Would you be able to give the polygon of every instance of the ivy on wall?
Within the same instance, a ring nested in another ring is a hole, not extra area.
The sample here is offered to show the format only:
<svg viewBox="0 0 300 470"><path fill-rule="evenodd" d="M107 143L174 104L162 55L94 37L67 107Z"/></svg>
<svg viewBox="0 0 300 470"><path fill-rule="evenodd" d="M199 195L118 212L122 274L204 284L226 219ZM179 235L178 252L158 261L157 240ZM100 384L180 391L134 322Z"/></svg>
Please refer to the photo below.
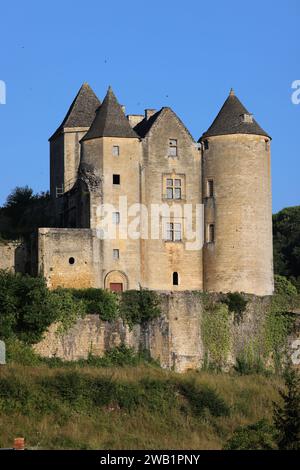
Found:
<svg viewBox="0 0 300 470"><path fill-rule="evenodd" d="M202 340L205 348L208 354L207 355L208 365L221 369L226 363L231 344L230 317L228 306L222 303L216 303L211 309L211 305L204 310L202 321Z"/></svg>

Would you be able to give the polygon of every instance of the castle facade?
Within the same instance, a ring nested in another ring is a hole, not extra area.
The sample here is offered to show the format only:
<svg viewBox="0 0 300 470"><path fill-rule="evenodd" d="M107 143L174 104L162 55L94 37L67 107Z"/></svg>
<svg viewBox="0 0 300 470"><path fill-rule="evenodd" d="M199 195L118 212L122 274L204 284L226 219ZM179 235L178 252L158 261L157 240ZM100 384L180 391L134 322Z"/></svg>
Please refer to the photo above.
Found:
<svg viewBox="0 0 300 470"><path fill-rule="evenodd" d="M39 273L46 277L49 287L98 287L118 291L143 288L158 290L201 290L213 292L237 291L262 295L273 294L272 223L270 161L270 137L258 124L232 91L212 124L197 142L173 110L165 106L159 110L145 109L145 115L126 115L110 87L102 104L89 86L85 83L79 91L64 120L50 139L50 188L56 228L39 228L37 242L37 262Z"/></svg>

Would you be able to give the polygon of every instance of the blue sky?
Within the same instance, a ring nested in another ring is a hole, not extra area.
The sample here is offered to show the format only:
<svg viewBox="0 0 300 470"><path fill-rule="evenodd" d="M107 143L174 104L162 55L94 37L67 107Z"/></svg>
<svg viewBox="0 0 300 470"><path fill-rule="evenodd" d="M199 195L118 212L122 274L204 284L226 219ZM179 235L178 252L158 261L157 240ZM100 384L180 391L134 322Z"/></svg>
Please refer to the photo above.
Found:
<svg viewBox="0 0 300 470"><path fill-rule="evenodd" d="M273 210L277 211L284 207L300 204L300 105L291 104L292 82L300 78L300 2L291 0L281 2L254 0L250 2L235 1L159 0L143 1L129 0L91 1L65 0L46 2L27 0L1 3L1 23L0 32L1 56L0 77L7 85L7 104L0 106L0 205L14 187L29 184L36 192L49 188L49 159L48 138L60 123L81 84L87 80L101 100L110 83L121 103L125 104L127 113L142 113L145 107L171 106L197 139L209 127L232 86L237 95L263 128L272 136Z"/></svg>

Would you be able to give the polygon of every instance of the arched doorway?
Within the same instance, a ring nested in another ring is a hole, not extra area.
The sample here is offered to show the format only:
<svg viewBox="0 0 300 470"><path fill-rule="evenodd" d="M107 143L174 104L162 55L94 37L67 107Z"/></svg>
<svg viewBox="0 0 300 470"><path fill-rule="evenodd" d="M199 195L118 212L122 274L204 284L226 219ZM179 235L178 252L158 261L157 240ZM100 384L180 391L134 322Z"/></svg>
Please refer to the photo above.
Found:
<svg viewBox="0 0 300 470"><path fill-rule="evenodd" d="M106 274L104 282L104 287L109 290L115 292L121 292L128 289L128 279L125 273L124 273L120 271L110 271L110 272Z"/></svg>

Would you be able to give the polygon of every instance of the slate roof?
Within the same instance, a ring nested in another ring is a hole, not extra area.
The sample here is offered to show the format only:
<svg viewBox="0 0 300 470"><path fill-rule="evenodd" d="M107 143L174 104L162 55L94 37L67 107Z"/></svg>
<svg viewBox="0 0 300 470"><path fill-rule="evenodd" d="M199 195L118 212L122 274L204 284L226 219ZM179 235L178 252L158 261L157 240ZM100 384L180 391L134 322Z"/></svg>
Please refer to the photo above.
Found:
<svg viewBox="0 0 300 470"><path fill-rule="evenodd" d="M199 141L207 137L212 136L232 134L247 134L262 135L268 137L269 136L259 125L254 119L251 123L242 121L242 114L250 114L231 89L229 95L211 126L209 128L201 137Z"/></svg>
<svg viewBox="0 0 300 470"><path fill-rule="evenodd" d="M135 132L142 138L144 138L150 130L152 126L163 110L165 108L162 108L162 109L153 114L149 119L144 118L143 120L134 127Z"/></svg>
<svg viewBox="0 0 300 470"><path fill-rule="evenodd" d="M72 103L64 119L58 128L55 132L50 138L49 141L64 128L81 127L90 127L94 119L96 110L98 109L101 103L91 88L86 82L81 87L75 98Z"/></svg>
<svg viewBox="0 0 300 470"><path fill-rule="evenodd" d="M110 86L102 104L97 110L96 115L90 128L86 135L83 137L82 141L102 137L125 137L138 138L138 136L132 128L122 109L121 105L118 102Z"/></svg>

